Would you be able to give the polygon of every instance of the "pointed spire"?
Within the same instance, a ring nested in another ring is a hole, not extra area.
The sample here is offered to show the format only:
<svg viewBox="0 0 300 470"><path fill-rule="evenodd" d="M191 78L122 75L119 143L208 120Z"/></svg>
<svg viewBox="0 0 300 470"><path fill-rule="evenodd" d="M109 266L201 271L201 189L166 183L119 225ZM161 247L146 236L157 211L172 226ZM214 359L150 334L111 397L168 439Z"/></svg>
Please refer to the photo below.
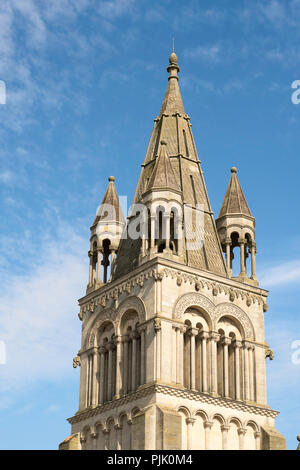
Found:
<svg viewBox="0 0 300 470"><path fill-rule="evenodd" d="M180 91L178 84L179 76L178 78L178 73L180 69L178 65L178 59L176 53L173 51L169 57L169 65L166 70L170 73L168 78L169 82L168 86L162 105L160 112L160 116L163 114L173 114L177 113L181 114L185 114L184 108Z"/></svg>
<svg viewBox="0 0 300 470"><path fill-rule="evenodd" d="M230 214L239 214L246 215L252 217L252 216L241 187L237 177L237 168L233 167L231 169L231 177L220 211L218 218Z"/></svg>
<svg viewBox="0 0 300 470"><path fill-rule="evenodd" d="M162 140L161 143L161 151L159 156L156 162L150 179L146 190L155 189L169 189L178 191L179 189L177 184L175 175L169 158L167 154L167 145L166 141Z"/></svg>
<svg viewBox="0 0 300 470"><path fill-rule="evenodd" d="M109 176L108 180L109 182L107 189L104 196L101 204L98 209L96 217L93 223L93 226L99 222L104 217L107 222L107 215L106 211L101 211L101 207L105 205L109 205L113 207L116 217L114 221L124 223L124 217L121 208L118 196L116 190L114 182L115 180L114 176Z"/></svg>

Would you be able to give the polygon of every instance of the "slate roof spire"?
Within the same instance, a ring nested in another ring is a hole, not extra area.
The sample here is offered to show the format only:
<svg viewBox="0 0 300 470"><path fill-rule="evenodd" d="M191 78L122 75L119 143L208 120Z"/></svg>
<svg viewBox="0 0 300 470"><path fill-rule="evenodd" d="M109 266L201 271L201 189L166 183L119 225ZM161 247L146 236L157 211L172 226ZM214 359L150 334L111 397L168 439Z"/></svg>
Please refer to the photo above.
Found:
<svg viewBox="0 0 300 470"><path fill-rule="evenodd" d="M231 171L231 176L225 195L218 217L219 218L229 214L239 214L248 216L252 217L252 216L241 187L237 177L237 168L232 166Z"/></svg>
<svg viewBox="0 0 300 470"><path fill-rule="evenodd" d="M159 157L158 157L146 190L155 189L163 189L180 190L176 181L176 178L169 158L167 154L167 145L166 141L162 140L161 143L161 149Z"/></svg>
<svg viewBox="0 0 300 470"><path fill-rule="evenodd" d="M176 54L173 51L169 57L169 66L166 68L169 73L168 82L169 80L168 86L161 108L159 116L163 114L173 114L177 112L181 114L185 114L184 108L180 91L178 83L179 80L178 73L180 71L180 67L178 65L178 59Z"/></svg>
<svg viewBox="0 0 300 470"><path fill-rule="evenodd" d="M164 184L165 190L167 185L181 194L182 206L191 206L194 215L198 207L203 208L204 222L204 242L203 246L193 250L185 249L182 261L185 265L221 275L227 277L227 273L221 246L207 192L203 175L194 140L189 116L185 112L179 86L179 68L177 55L173 51L169 57L168 74L168 85L159 114L154 120L154 125L133 200L134 204L143 203L143 199L149 188ZM115 273L115 280L138 267L141 250L141 239L133 240L129 239L121 239ZM183 220L184 227L188 227L187 222ZM167 147L163 142L167 141Z"/></svg>
<svg viewBox="0 0 300 470"><path fill-rule="evenodd" d="M109 182L104 196L100 206L102 210L98 211L95 219L93 223L93 226L99 222L103 217L108 222L107 213L103 209L106 205L112 206L114 209L115 218L114 221L118 222L123 223L125 222L123 214L115 186L114 182L115 180L114 176L109 176L108 180Z"/></svg>

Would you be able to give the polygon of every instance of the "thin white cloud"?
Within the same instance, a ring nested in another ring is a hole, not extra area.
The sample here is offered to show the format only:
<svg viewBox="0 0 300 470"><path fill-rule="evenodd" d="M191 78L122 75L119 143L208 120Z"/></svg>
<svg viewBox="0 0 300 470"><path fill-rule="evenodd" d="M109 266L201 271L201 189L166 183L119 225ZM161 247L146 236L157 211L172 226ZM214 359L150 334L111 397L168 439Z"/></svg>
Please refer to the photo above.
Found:
<svg viewBox="0 0 300 470"><path fill-rule="evenodd" d="M6 170L0 173L0 182L3 184L10 184L14 178L14 176L12 172L8 170Z"/></svg>
<svg viewBox="0 0 300 470"><path fill-rule="evenodd" d="M215 45L205 46L199 46L193 49L192 48L185 51L184 54L185 57L191 59L203 60L205 61L214 63L219 61L220 59L221 47L217 44L213 44Z"/></svg>
<svg viewBox="0 0 300 470"><path fill-rule="evenodd" d="M100 2L99 11L100 15L106 19L111 20L115 19L123 15L129 15L134 13L134 8L137 3L136 0L108 0Z"/></svg>
<svg viewBox="0 0 300 470"><path fill-rule="evenodd" d="M266 269L261 273L260 278L261 285L263 285L267 287L272 286L278 285L278 286L287 284L296 283L300 283L300 260L295 260L290 262L286 262Z"/></svg>
<svg viewBox="0 0 300 470"><path fill-rule="evenodd" d="M77 299L84 294L87 272L86 254L87 242L81 237L76 235L73 227L61 226L59 233L55 238L47 237L35 251L35 255L27 258L27 275L18 275L13 272L6 272L3 278L0 295L0 339L6 343L7 365L1 365L1 372L0 389L1 395L9 389L11 394L17 393L27 384L31 384L44 379L55 380L72 373L72 358L77 352L80 347L80 337L81 325L77 316L78 310ZM28 240L28 251L33 250Z"/></svg>

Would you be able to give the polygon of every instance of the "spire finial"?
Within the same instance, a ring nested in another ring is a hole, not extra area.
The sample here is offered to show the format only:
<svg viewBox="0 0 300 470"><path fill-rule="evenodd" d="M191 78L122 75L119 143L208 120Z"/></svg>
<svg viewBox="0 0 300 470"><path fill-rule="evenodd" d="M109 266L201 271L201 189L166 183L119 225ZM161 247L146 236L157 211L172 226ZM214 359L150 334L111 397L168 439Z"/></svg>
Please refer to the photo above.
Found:
<svg viewBox="0 0 300 470"><path fill-rule="evenodd" d="M178 65L178 59L176 54L174 51L174 37L173 39L173 43L172 52L169 57L169 67L168 65L167 70L169 73L169 79L172 78L176 78L178 81L178 75L177 75L180 70L179 66Z"/></svg>
<svg viewBox="0 0 300 470"><path fill-rule="evenodd" d="M173 54L175 51L175 39L173 36L172 49Z"/></svg>

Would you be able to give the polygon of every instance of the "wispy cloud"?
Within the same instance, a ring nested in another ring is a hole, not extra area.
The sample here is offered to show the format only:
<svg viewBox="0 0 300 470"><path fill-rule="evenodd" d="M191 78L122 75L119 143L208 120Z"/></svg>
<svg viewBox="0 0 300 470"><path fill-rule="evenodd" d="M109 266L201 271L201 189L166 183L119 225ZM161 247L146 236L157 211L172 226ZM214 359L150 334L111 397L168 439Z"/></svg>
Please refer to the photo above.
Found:
<svg viewBox="0 0 300 470"><path fill-rule="evenodd" d="M59 234L54 237L47 237L36 250L25 275L17 275L8 271L3 278L5 282L1 285L0 298L0 339L5 342L7 351L7 364L1 366L0 392L2 393L9 389L12 395L25 385L43 379L56 379L72 372L72 357L76 354L80 344L80 323L77 317L77 300L83 292L86 281L86 261L84 256L86 249L86 241L74 233L74 229L69 226L61 225Z"/></svg>
<svg viewBox="0 0 300 470"><path fill-rule="evenodd" d="M135 7L138 1L134 0L107 0L101 2L99 8L99 14L105 18L111 20L119 17L125 14L128 15L132 15L135 11Z"/></svg>
<svg viewBox="0 0 300 470"><path fill-rule="evenodd" d="M286 262L266 269L262 272L260 278L261 284L267 287L272 286L278 285L278 286L287 284L296 283L300 283L300 260L296 260L294 261Z"/></svg>
<svg viewBox="0 0 300 470"><path fill-rule="evenodd" d="M218 44L212 44L214 45L206 46L197 46L199 47L189 49L184 51L184 56L189 59L193 59L202 60L214 63L219 61L220 60L221 48Z"/></svg>

